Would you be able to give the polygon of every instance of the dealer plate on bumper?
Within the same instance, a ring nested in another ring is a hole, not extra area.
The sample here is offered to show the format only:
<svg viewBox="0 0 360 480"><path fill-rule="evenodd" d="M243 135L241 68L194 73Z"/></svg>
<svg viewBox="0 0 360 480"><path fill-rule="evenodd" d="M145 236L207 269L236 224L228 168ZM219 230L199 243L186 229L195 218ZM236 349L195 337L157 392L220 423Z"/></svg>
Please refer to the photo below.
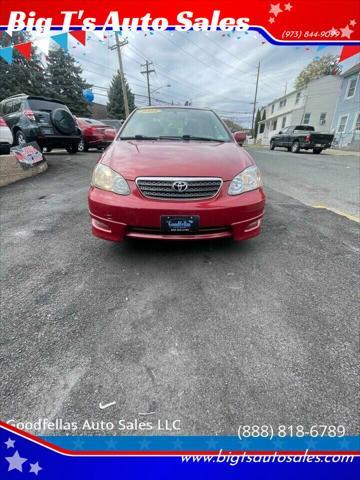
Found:
<svg viewBox="0 0 360 480"><path fill-rule="evenodd" d="M191 234L197 232L199 228L199 215L194 215L192 216L160 216L161 222L161 231L164 233L176 233L180 234L183 233L187 233Z"/></svg>

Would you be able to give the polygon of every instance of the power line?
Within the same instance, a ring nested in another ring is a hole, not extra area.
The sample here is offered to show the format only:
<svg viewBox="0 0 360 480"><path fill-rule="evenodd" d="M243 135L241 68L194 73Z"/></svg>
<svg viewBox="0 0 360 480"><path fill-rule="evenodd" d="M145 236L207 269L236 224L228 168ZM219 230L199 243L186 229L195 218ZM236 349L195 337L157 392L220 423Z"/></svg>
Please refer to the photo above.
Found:
<svg viewBox="0 0 360 480"><path fill-rule="evenodd" d="M252 121L252 131L254 137L254 125L255 115L257 100L258 85L259 81L260 67L260 62L259 60L257 71L257 75L255 91L254 100L253 110Z"/></svg>
<svg viewBox="0 0 360 480"><path fill-rule="evenodd" d="M150 107L151 103L151 99L150 82L150 75L151 73L155 73L155 69L150 69L150 66L154 64L153 63L146 60L146 61L145 65L140 65L146 69L144 70L139 73L146 74L147 80L148 98L148 104Z"/></svg>
<svg viewBox="0 0 360 480"><path fill-rule="evenodd" d="M126 119L129 115L129 109L127 91L127 86L125 80L122 60L121 49L124 46L128 44L128 40L126 39L122 40L122 42L119 41L119 35L115 32L115 36L116 44L112 47L110 48L111 50L116 49L117 51L118 60L119 64L119 69L121 84L123 99L125 113L125 117Z"/></svg>

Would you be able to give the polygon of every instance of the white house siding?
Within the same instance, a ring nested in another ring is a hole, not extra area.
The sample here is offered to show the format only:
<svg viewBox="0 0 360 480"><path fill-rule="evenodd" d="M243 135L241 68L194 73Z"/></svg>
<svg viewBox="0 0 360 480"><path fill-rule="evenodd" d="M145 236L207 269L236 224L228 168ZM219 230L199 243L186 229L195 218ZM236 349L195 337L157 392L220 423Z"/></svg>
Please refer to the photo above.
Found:
<svg viewBox="0 0 360 480"><path fill-rule="evenodd" d="M330 132L337 103L339 98L342 80L341 76L335 76L329 75L313 81L309 83L306 94L306 99L304 107L303 117L301 123L304 123L306 113L310 113L310 118L307 124L314 126L316 131L326 133ZM325 122L321 122L321 113L326 114L325 118Z"/></svg>
<svg viewBox="0 0 360 480"><path fill-rule="evenodd" d="M266 117L264 131L258 134L257 143L268 145L272 136L280 131L283 127L291 125L303 124L309 116L308 124L314 126L317 131L324 132L330 132L332 122L340 90L342 79L338 76L326 76L309 83L307 87L301 90L291 92L285 96L276 99L265 107L266 113ZM283 123L283 117L287 117ZM283 104L286 98L286 105ZM274 105L274 110L271 106ZM274 123L276 120L276 127ZM326 114L325 116L320 114Z"/></svg>

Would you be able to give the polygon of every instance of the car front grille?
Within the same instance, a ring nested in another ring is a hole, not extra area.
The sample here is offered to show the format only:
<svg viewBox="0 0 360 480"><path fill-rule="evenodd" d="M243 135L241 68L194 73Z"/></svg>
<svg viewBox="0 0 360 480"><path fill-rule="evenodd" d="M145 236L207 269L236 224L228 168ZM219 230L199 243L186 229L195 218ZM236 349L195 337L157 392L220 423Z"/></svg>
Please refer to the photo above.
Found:
<svg viewBox="0 0 360 480"><path fill-rule="evenodd" d="M164 200L181 200L208 199L214 197L220 190L222 183L222 178L202 177L142 177L136 179L136 183L140 191L145 197Z"/></svg>

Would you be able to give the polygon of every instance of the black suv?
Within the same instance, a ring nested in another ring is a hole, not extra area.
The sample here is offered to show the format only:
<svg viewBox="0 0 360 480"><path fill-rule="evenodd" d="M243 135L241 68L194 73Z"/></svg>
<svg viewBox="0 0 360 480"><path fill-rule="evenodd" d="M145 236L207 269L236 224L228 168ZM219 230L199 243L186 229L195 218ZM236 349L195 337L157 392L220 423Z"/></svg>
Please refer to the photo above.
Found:
<svg viewBox="0 0 360 480"><path fill-rule="evenodd" d="M48 152L55 148L64 148L70 153L76 153L78 150L78 145L81 139L81 133L73 116L67 106L60 101L50 98L31 96L24 94L20 94L8 98L0 102L0 114L4 119L11 130L12 131L15 145L21 145L30 142L37 142L41 149L45 148Z"/></svg>

